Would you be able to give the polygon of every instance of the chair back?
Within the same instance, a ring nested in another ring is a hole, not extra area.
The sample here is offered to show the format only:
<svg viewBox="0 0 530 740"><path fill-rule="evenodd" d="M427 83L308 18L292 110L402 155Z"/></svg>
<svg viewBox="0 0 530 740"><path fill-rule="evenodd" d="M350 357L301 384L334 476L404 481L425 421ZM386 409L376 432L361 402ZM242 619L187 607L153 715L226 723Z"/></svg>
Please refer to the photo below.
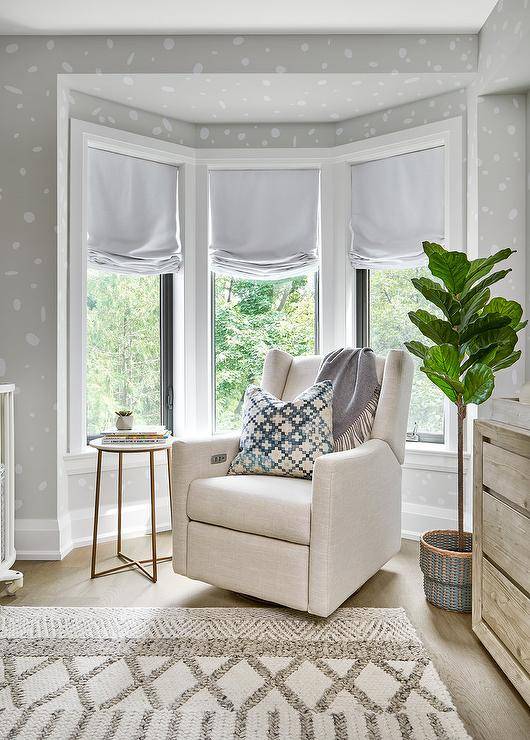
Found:
<svg viewBox="0 0 530 740"><path fill-rule="evenodd" d="M411 356L405 350L391 350L386 357L376 356L376 369L381 388L381 392L372 430L371 437L386 441L392 449L401 464L404 457L410 398L414 366ZM314 383L323 357L318 355L294 357L290 354L277 349L272 349L266 354L262 379L262 387L277 397L287 401L294 398Z"/></svg>

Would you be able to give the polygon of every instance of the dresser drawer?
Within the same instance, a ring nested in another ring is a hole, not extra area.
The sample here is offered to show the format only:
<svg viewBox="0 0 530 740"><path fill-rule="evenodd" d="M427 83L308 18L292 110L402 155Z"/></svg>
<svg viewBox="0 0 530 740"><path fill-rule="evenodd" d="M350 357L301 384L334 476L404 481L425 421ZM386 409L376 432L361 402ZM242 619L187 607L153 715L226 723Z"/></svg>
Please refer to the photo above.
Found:
<svg viewBox="0 0 530 740"><path fill-rule="evenodd" d="M530 632L530 600L486 559L483 560L482 605L482 617L485 621L526 671L530 673L530 643L528 639Z"/></svg>
<svg viewBox="0 0 530 740"><path fill-rule="evenodd" d="M483 553L497 565L525 590L530 593L530 571L529 567L530 557L530 519L488 493L483 494Z"/></svg>
<svg viewBox="0 0 530 740"><path fill-rule="evenodd" d="M500 494L505 498L530 513L530 459L484 441L483 446L483 485Z"/></svg>

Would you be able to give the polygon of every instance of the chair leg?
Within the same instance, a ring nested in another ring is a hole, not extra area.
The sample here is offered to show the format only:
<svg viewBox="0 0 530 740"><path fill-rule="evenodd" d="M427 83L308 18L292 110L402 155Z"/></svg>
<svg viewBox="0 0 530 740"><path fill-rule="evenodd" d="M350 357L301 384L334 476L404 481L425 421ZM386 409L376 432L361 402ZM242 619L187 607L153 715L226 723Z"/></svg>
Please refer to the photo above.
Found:
<svg viewBox="0 0 530 740"><path fill-rule="evenodd" d="M152 449L149 454L150 456L150 478L151 500L151 540L153 576L153 582L157 582L157 554L156 550L157 546L156 537L155 489L154 452Z"/></svg>
<svg viewBox="0 0 530 740"><path fill-rule="evenodd" d="M102 454L102 450L98 450L96 479L95 498L94 518L93 529L92 553L91 564L91 577L92 579L96 577L96 566L97 544L99 510L101 478Z"/></svg>

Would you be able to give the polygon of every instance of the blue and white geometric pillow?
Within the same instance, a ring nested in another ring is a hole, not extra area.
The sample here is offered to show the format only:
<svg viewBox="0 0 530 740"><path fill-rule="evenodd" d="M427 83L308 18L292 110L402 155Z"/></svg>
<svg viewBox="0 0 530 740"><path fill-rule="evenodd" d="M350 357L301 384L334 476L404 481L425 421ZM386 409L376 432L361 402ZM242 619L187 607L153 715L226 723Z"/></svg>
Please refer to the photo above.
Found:
<svg viewBox="0 0 530 740"><path fill-rule="evenodd" d="M282 401L255 385L250 385L245 394L242 432L240 442L240 451L231 464L228 474L261 474L305 478L311 478L315 461L319 456L333 452L332 412L333 386L329 379L314 385L289 402Z"/></svg>

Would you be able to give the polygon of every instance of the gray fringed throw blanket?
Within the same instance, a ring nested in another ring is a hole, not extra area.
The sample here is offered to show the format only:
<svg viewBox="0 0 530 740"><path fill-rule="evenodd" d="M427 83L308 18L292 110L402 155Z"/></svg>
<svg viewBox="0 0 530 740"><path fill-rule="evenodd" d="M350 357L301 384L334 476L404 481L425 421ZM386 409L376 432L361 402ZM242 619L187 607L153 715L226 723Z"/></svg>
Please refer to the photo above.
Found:
<svg viewBox="0 0 530 740"><path fill-rule="evenodd" d="M379 397L380 387L377 376L374 352L370 348L354 349L343 348L331 352L324 357L315 382L330 380L333 385L333 434L335 452L351 449L363 443L370 435Z"/></svg>

